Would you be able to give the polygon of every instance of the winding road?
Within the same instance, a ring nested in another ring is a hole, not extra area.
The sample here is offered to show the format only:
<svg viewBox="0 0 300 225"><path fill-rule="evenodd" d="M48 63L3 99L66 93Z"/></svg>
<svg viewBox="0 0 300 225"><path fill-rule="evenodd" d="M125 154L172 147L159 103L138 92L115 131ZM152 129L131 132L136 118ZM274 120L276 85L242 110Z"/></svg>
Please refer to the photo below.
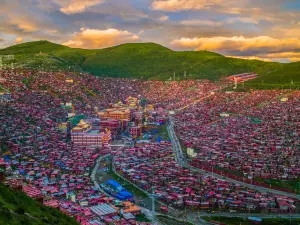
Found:
<svg viewBox="0 0 300 225"><path fill-rule="evenodd" d="M212 172L207 172L207 171L196 168L189 165L184 155L180 144L176 134L174 130L174 123L173 119L170 115L169 118L169 124L167 127L168 133L170 138L173 145L173 150L177 161L181 166L190 168L192 171L204 173L210 175L212 175L220 179L221 179L250 188L262 192L268 192L272 193L276 195L281 195L290 197L296 199L300 200L300 195L295 194L281 191L273 189L257 186L246 183L229 178L222 176Z"/></svg>

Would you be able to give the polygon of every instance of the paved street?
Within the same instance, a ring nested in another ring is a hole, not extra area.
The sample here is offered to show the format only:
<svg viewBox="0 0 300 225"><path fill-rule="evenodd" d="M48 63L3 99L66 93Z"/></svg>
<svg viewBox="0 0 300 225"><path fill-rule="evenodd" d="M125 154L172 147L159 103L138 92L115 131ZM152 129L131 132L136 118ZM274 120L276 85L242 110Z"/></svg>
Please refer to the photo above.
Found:
<svg viewBox="0 0 300 225"><path fill-rule="evenodd" d="M202 211L191 211L187 212L185 217L184 212L177 211L170 208L169 215L175 217L173 218L182 219L186 218L187 221L198 225L207 224L211 224L202 220L201 217L217 216L234 217L246 218L250 216L255 216L261 218L284 218L288 219L293 218L300 218L300 214L262 214L264 213L257 214L221 212L216 212L210 213ZM181 166L185 167L189 167L191 170L205 173L209 175L213 175L219 178L227 180L231 182L240 184L260 191L271 192L275 194L285 195L291 197L298 198L300 197L289 193L282 192L271 189L260 187L244 183L209 172L196 168L189 166L181 148L181 146L177 137L174 130L174 122L170 116L170 122L167 128L168 133L173 145L174 154L176 159ZM110 163L111 157L108 157L110 161L103 161L108 156L98 159L96 165L92 174L93 181L96 183L102 183L110 179L115 179L104 170L108 165ZM151 213L151 200L147 197L148 198L143 198L135 196L135 199L138 205L140 205L145 210ZM157 215L163 215L159 213L160 205L157 201L156 206L156 211ZM161 224L158 221L157 224Z"/></svg>
<svg viewBox="0 0 300 225"><path fill-rule="evenodd" d="M170 115L169 120L170 118L170 123L168 127L167 127L170 138L174 147L173 148L176 159L181 166L188 167L193 171L196 171L204 173L210 175L212 175L221 179L227 180L227 181L245 186L252 189L257 190L261 192L269 192L278 195L282 195L294 198L300 200L300 195L290 193L276 190L258 186L253 185L242 182L229 178L216 174L212 172L208 172L188 165L186 158L183 154L181 147L181 146L177 137L174 130L174 123L172 118Z"/></svg>

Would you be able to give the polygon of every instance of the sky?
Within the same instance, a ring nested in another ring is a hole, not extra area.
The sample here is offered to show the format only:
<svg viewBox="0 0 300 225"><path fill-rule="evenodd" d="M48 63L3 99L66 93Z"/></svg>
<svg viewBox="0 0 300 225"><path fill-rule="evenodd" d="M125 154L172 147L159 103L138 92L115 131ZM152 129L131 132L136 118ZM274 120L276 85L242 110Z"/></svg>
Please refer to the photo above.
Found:
<svg viewBox="0 0 300 225"><path fill-rule="evenodd" d="M268 61L291 62L300 61L300 0L0 0L0 49L16 44L31 41L46 40L72 47L91 49L104 48L124 43L139 42L154 42L175 50L181 51L186 50L190 51L207 50L217 52L227 56L251 59L258 59Z"/></svg>

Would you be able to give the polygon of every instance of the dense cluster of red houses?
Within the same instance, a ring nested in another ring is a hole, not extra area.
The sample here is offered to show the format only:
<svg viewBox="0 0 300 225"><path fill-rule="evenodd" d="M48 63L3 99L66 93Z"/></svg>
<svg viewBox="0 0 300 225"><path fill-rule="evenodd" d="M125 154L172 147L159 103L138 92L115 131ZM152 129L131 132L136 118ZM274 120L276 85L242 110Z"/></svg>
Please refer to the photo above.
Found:
<svg viewBox="0 0 300 225"><path fill-rule="evenodd" d="M130 213L125 213L123 218L120 220L118 209L114 207L114 199L109 197L96 188L90 178L90 174L95 160L101 151L84 147L73 146L67 139L66 134L60 132L57 128L57 124L52 118L59 120L63 118L65 114L64 110L54 102L52 97L44 93L31 92L27 91L23 94L14 93L14 102L0 104L0 125L1 147L0 166L5 172L5 184L16 190L21 190L31 197L44 203L45 205L57 208L68 215L73 216L82 224L88 225L93 224L100 224L104 221L117 222L121 224L146 224L144 223L139 223L135 220L135 216ZM101 218L90 209L94 206L102 207L103 203L115 210L104 212Z"/></svg>
<svg viewBox="0 0 300 225"><path fill-rule="evenodd" d="M155 103L157 108L162 107L168 110L176 110L184 106L191 104L196 100L201 98L205 96L209 93L220 88L220 86L213 83L213 82L205 80L206 81L192 80L183 80L181 81L146 81L142 84L143 96L152 103Z"/></svg>
<svg viewBox="0 0 300 225"><path fill-rule="evenodd" d="M150 143L143 146L128 149L126 148L121 148L113 151L114 156L114 164L116 171L124 177L128 179L139 187L151 192L153 186L155 189L155 193L159 195L160 200L174 207L182 209L186 208L205 209L236 210L247 212L295 212L296 208L294 204L294 200L290 198L279 196L275 196L269 193L261 193L227 181L208 175L197 172L193 172L186 168L182 167L177 163L172 155L172 145L169 143Z"/></svg>
<svg viewBox="0 0 300 225"><path fill-rule="evenodd" d="M47 92L50 95L62 100L64 102L72 102L75 106L77 114L83 113L88 114L90 110L94 111L94 107L98 107L98 109L106 108L111 104L121 100L124 101L130 96L144 96L150 102L154 103L167 109L176 109L191 103L195 100L204 96L209 92L220 88L221 87L210 81L187 80L179 81L144 81L128 79L100 78L84 73L73 73L26 71L0 70L0 85L11 91L23 91L27 90Z"/></svg>
<svg viewBox="0 0 300 225"><path fill-rule="evenodd" d="M97 149L74 146L68 141L66 134L58 130L58 124L66 120L68 110L60 105L71 102L78 115L95 116L95 111L106 108L113 103L126 100L130 96L144 98L154 107L153 112L161 114L166 118L168 110L177 112L174 117L176 132L184 147L193 148L197 155L190 162L201 168L214 167L236 172L252 178L297 179L300 173L299 157L300 145L299 141L300 125L300 92L284 90L278 91L220 92L222 85L207 81L190 80L180 81L143 81L126 79L98 78L88 74L74 73L0 70L0 90L10 91L12 95L0 97L0 140L1 148L0 165L7 175L5 183L15 189L22 190L30 196L77 218L83 224L100 224L104 221L118 221L117 213L107 206L99 207L105 203L113 208L113 200L100 192L90 179L89 174L96 158L103 153ZM243 211L294 212L295 208L293 199L258 192L205 174L193 172L177 164L172 154L172 149L169 143L150 143L131 148L122 148L112 152L115 156L114 164L117 172L149 192L154 185L161 201L178 208L193 207L201 209L218 208L222 210L239 209ZM122 224L137 224L131 215L126 215L128 219L122 218ZM95 212L106 211L113 212L101 218Z"/></svg>
<svg viewBox="0 0 300 225"><path fill-rule="evenodd" d="M178 134L184 145L195 149L197 153L197 157L193 159L193 162L204 167L209 165L236 171L241 172L241 176L281 179L297 179L300 174L300 144L299 140L300 122L300 91L290 93L279 91L257 91L250 93L239 93L217 94L203 102L197 104L183 111L175 116L176 129Z"/></svg>
<svg viewBox="0 0 300 225"><path fill-rule="evenodd" d="M120 100L124 100L129 96L136 96L140 94L141 82L136 80L105 78L98 79L97 77L84 73L48 72L30 71L0 70L0 86L12 92L19 92L28 90L35 91L43 91L65 103L72 102L76 109L77 114L94 112L94 107L98 107L98 109L107 108L109 104L117 102Z"/></svg>

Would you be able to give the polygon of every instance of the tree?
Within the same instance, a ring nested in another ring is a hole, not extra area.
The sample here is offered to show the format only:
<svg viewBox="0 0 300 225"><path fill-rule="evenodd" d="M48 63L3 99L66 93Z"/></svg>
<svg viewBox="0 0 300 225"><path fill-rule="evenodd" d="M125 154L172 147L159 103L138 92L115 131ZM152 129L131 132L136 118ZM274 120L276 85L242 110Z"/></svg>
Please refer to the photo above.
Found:
<svg viewBox="0 0 300 225"><path fill-rule="evenodd" d="M21 215L25 214L25 209L23 207L19 206L18 207L15 211L16 213Z"/></svg>

